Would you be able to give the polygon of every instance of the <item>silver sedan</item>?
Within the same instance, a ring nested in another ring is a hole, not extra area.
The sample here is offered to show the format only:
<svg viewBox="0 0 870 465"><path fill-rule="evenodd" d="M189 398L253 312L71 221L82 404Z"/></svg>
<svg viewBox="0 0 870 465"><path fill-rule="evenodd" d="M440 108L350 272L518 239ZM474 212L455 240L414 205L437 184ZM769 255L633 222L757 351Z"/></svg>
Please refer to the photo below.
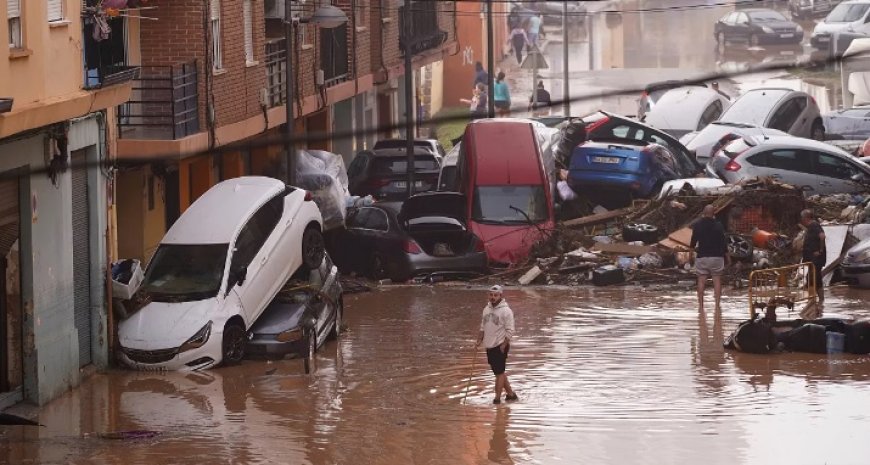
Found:
<svg viewBox="0 0 870 465"><path fill-rule="evenodd" d="M870 179L870 166L844 151L825 143L791 136L778 136L765 138L747 137L735 139L714 155L707 166L708 173L732 184L746 179L768 177L801 188L809 195L858 192L867 190Z"/></svg>

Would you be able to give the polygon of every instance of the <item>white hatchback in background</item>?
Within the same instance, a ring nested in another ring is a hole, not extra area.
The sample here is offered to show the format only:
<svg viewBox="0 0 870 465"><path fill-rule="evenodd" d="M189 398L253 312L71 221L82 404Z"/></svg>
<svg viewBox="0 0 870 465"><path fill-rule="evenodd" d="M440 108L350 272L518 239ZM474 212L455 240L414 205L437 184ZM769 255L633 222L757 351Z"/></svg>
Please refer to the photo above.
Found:
<svg viewBox="0 0 870 465"><path fill-rule="evenodd" d="M646 114L644 122L673 136L678 139L688 133L701 130L721 116L730 103L728 99L714 90L705 87L691 86L668 90L660 97L653 108Z"/></svg>
<svg viewBox="0 0 870 465"><path fill-rule="evenodd" d="M861 192L867 190L867 184L870 180L870 166L844 151L825 143L790 136L758 138L747 137L733 140L717 153L707 165L708 174L719 177L728 183L733 184L747 179L769 177L804 190L807 195Z"/></svg>
<svg viewBox="0 0 870 465"><path fill-rule="evenodd" d="M816 24L810 39L810 44L815 48L821 50L827 50L834 35L845 32L869 34L870 28L870 0L850 0L839 4L820 22Z"/></svg>
<svg viewBox="0 0 870 465"><path fill-rule="evenodd" d="M824 140L824 127L818 106L814 99L804 92L778 88L760 88L747 91L731 104L721 117L696 134L689 133L680 140L690 151L694 152L699 162L715 155L715 149L722 138L732 132L740 136L789 134L795 136L820 140ZM779 133L769 132L768 128L782 131Z"/></svg>
<svg viewBox="0 0 870 465"><path fill-rule="evenodd" d="M148 299L146 304L119 325L120 357L125 364L138 369L195 370L212 367L223 362L236 363L243 357L246 332L296 270L303 266L308 269L316 268L323 259L324 249L321 214L310 193L268 177L242 177L225 181L214 186L194 202L177 220L163 238L147 268L143 282L137 294Z"/></svg>

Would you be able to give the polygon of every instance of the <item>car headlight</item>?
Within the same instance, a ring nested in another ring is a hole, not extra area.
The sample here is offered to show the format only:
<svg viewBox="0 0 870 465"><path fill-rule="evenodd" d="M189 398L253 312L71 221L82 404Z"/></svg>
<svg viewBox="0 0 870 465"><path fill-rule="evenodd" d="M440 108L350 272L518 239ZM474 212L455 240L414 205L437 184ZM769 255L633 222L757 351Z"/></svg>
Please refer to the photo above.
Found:
<svg viewBox="0 0 870 465"><path fill-rule="evenodd" d="M762 29L763 32L769 34L770 34L774 33L774 31L771 27L765 26L763 26Z"/></svg>
<svg viewBox="0 0 870 465"><path fill-rule="evenodd" d="M302 328L296 328L289 330L279 333L276 337L276 341L284 343L298 341L302 339L303 333Z"/></svg>
<svg viewBox="0 0 870 465"><path fill-rule="evenodd" d="M179 352L183 352L197 348L202 347L209 339L212 327L212 321L210 321L205 325L179 348Z"/></svg>

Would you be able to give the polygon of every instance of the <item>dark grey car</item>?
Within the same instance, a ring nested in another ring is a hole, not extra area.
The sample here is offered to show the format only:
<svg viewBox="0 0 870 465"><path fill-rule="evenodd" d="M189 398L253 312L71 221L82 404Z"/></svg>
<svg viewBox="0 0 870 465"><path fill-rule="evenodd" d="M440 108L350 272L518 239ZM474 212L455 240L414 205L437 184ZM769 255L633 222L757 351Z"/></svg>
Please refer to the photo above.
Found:
<svg viewBox="0 0 870 465"><path fill-rule="evenodd" d="M319 268L310 272L307 280L290 280L252 326L248 332L248 339L245 350L246 355L254 357L273 357L280 358L287 355L310 356L330 337L336 338L340 335L343 309L342 289L339 279L339 271L327 254Z"/></svg>

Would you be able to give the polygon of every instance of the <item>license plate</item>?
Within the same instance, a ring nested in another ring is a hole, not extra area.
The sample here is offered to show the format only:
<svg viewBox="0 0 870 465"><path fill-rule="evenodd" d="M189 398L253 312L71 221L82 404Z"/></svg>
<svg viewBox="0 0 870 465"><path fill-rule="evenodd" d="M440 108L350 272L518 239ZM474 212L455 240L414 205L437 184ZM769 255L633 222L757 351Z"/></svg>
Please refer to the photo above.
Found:
<svg viewBox="0 0 870 465"><path fill-rule="evenodd" d="M794 36L794 34L792 33L789 33L785 34L781 34L780 37L783 38L793 38Z"/></svg>
<svg viewBox="0 0 870 465"><path fill-rule="evenodd" d="M407 188L407 182L405 181L398 181L394 183L397 189L398 188L402 189ZM423 182L421 181L415 181L413 185L417 188L422 188L423 186Z"/></svg>
<svg viewBox="0 0 870 465"><path fill-rule="evenodd" d="M593 158L592 156L592 161L597 163L616 164L620 163L621 159L617 157L604 157L594 156Z"/></svg>
<svg viewBox="0 0 870 465"><path fill-rule="evenodd" d="M821 36L817 38L818 43L819 42L827 42L831 39L830 38L829 36Z"/></svg>

